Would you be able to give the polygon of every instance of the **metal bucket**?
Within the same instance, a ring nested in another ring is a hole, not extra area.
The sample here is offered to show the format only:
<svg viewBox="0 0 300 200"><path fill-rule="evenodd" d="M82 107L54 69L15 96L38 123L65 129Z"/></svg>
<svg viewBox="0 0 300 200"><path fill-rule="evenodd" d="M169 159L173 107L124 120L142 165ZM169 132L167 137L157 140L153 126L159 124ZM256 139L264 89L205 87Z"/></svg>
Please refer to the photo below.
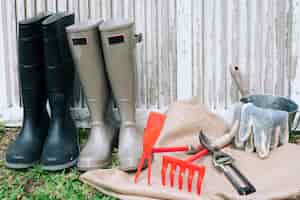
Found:
<svg viewBox="0 0 300 200"><path fill-rule="evenodd" d="M299 135L299 130L297 130L298 125L300 120L300 116L298 114L296 118L296 114L298 111L298 105L293 101L292 100L285 97L266 94L255 94L251 95L244 78L241 73L239 67L235 65L236 66L230 66L230 72L232 77L242 96L240 100L241 102L246 103L253 103L255 106L263 108L270 109L279 110L288 112L288 116L289 130L290 134L298 133Z"/></svg>
<svg viewBox="0 0 300 200"><path fill-rule="evenodd" d="M269 95L260 94L258 95L252 95L246 96L241 98L240 101L244 103L253 103L255 106L263 108L270 109L279 110L288 112L288 117L289 129L290 133L294 133L296 130L292 130L294 126L296 129L299 123L299 117L295 123L295 120L296 114L298 111L298 106L295 102L290 99L283 97L279 96ZM293 125L297 124L296 125L296 126Z"/></svg>

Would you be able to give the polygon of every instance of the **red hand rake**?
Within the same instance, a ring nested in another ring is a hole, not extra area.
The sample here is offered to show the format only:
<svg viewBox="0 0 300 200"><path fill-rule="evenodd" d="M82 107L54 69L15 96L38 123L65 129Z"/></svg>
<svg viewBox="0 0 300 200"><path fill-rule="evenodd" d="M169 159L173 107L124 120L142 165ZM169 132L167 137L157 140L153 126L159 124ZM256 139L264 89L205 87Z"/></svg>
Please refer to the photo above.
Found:
<svg viewBox="0 0 300 200"><path fill-rule="evenodd" d="M196 174L198 174L197 185L196 183L197 192L200 196L202 183L205 173L205 167L201 165L197 165L192 163L194 161L208 154L209 153L207 149L204 149L193 155L184 160L181 160L177 158L169 156L163 156L162 166L161 173L161 177L162 185L166 186L166 176L168 167L170 164L170 171L169 175L170 181L170 186L174 188L174 180L176 169L179 168L179 172L178 183L179 190L182 190L183 186L183 181L185 173L188 172L188 192L192 192L192 187L193 179Z"/></svg>
<svg viewBox="0 0 300 200"><path fill-rule="evenodd" d="M152 184L151 183L151 171L152 155L153 153L172 152L193 152L197 150L195 149L198 149L188 145L183 146L171 147L165 147L155 148L153 147L155 144L159 136L164 124L166 117L166 115L160 113L154 112L150 112L144 132L143 153L138 165L137 171L134 178L134 182L137 183L137 182L145 161L147 160L148 164L148 185Z"/></svg>
<svg viewBox="0 0 300 200"><path fill-rule="evenodd" d="M162 185L166 186L166 176L168 167L170 166L170 171L169 175L170 181L170 186L174 188L174 180L176 169L179 168L179 172L178 183L179 190L182 190L183 186L183 180L185 173L188 173L188 178L187 182L188 186L188 192L192 192L192 185L194 176L198 174L197 185L196 183L197 193L200 194L201 192L201 187L202 183L205 173L205 167L200 165L193 164L192 162L208 154L210 152L202 147L201 148L203 149L194 155L191 156L184 160L181 160L177 158L168 156L163 156L162 166L161 173L161 177ZM223 136L216 140L212 146L220 148L222 148L230 144L231 141L234 136L235 131L234 133L235 128L234 127L230 133ZM236 128L237 124L233 126Z"/></svg>
<svg viewBox="0 0 300 200"><path fill-rule="evenodd" d="M183 152L192 153L199 152L184 160L180 160L180 159L169 156L163 156L161 173L161 177L162 185L166 186L166 179L167 169L169 165L171 166L170 175L170 183L171 187L174 187L174 182L176 169L178 166L179 170L178 186L181 191L183 187L183 181L185 173L188 172L188 192L192 192L192 185L194 176L198 174L197 184L196 186L198 195L201 193L201 188L203 180L205 173L205 167L200 165L193 164L192 162L210 153L200 145L197 147L189 146L189 145L173 147L165 147L155 148L154 146L158 138L163 127L166 116L162 114L154 112L151 112L148 119L146 127L144 130L144 137L143 152L142 157L138 165L138 168L134 178L134 181L136 184L146 159L148 162L148 185L150 185L151 179L151 169L152 155L153 153L172 152ZM236 123L229 134L223 136L216 141L214 145L220 148L228 145L231 141L234 136L238 123Z"/></svg>

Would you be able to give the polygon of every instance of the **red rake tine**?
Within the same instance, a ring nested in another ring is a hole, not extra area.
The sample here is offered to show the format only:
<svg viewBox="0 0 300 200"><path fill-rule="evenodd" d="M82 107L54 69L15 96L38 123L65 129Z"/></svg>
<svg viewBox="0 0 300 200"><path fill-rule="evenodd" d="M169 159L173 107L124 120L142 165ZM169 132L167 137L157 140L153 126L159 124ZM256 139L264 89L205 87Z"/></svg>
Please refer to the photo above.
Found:
<svg viewBox="0 0 300 200"><path fill-rule="evenodd" d="M179 172L178 183L179 190L182 190L183 186L183 180L185 172L188 171L188 192L192 192L192 185L194 176L197 172L198 176L196 188L197 188L197 193L200 194L201 192L201 188L203 179L205 172L205 167L200 165L193 164L192 162L208 154L208 149L204 149L202 150L196 154L184 160L181 160L174 157L168 156L163 156L162 168L161 173L161 177L162 185L166 186L166 175L169 164L170 166L170 186L174 188L174 184L175 172L177 167L179 168Z"/></svg>
<svg viewBox="0 0 300 200"><path fill-rule="evenodd" d="M148 183L150 186L151 180L150 181L151 175L151 171L152 153L152 149L148 146L144 144L144 147L142 156L138 164L137 171L134 178L134 182L137 183L138 179L139 176L141 172L145 161L147 160L148 168ZM148 134L157 133L157 131L159 130L155 129L148 130L150 129L146 130L145 131L145 137Z"/></svg>
<svg viewBox="0 0 300 200"><path fill-rule="evenodd" d="M179 190L182 190L183 186L183 181L185 172L188 171L188 192L192 192L192 186L193 180L195 175L198 174L197 185L196 183L197 192L200 196L202 184L205 173L205 167L200 165L196 165L192 163L187 163L186 161L178 159L173 157L167 156L163 156L163 161L162 176L162 183L165 187L166 185L166 177L168 165L170 165L171 169L170 170L170 185L173 189L174 185L175 170L178 167L180 171L179 173L178 182L178 186Z"/></svg>

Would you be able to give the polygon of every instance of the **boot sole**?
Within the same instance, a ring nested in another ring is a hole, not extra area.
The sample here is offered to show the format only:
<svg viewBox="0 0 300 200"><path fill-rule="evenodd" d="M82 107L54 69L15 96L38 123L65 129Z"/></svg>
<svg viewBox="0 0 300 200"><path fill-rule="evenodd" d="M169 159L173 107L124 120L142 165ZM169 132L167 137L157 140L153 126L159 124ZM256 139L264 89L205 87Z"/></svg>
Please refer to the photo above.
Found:
<svg viewBox="0 0 300 200"><path fill-rule="evenodd" d="M22 164L10 163L6 161L5 160L5 165L7 168L14 169L25 169L30 168L39 163L39 161L36 161L32 163L27 164L23 164L22 162Z"/></svg>
<svg viewBox="0 0 300 200"><path fill-rule="evenodd" d="M130 173L138 171L137 170L137 166L124 166L120 165L119 168L120 170L126 172ZM142 170L148 167L148 163L146 161L143 163Z"/></svg>
<svg viewBox="0 0 300 200"><path fill-rule="evenodd" d="M135 172L137 171L137 167L138 163L136 166L130 165L124 165L120 164L119 169L122 171L130 173ZM147 160L145 160L142 166L142 170L148 167L148 163ZM154 158L152 154L152 163L154 160Z"/></svg>
<svg viewBox="0 0 300 200"><path fill-rule="evenodd" d="M87 171L91 170L100 169L106 168L110 165L111 161L110 159L109 161L107 161L103 163L99 164L98 162L78 162L77 165L79 171Z"/></svg>
<svg viewBox="0 0 300 200"><path fill-rule="evenodd" d="M137 168L138 167L119 167L120 170L126 172L130 173L135 172L136 172ZM143 169L146 167L141 168Z"/></svg>
<svg viewBox="0 0 300 200"><path fill-rule="evenodd" d="M42 169L48 171L57 171L61 170L75 166L78 160L76 160L78 159L74 160L70 162L64 164L47 166L48 165L42 165Z"/></svg>

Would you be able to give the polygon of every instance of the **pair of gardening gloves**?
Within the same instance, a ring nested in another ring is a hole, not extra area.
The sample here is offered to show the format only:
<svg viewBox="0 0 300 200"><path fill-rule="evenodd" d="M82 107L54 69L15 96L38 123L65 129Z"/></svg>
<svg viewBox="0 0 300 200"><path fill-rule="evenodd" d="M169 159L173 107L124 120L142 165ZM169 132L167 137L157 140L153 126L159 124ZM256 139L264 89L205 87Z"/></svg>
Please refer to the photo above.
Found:
<svg viewBox="0 0 300 200"><path fill-rule="evenodd" d="M239 102L232 105L225 113L220 115L230 124L238 123L238 126L235 132L234 142L233 143L236 148L244 150L248 152L256 152L259 158L263 159L267 158L272 150L284 144L288 143L289 138L289 134L288 113L284 111L278 110L259 107L251 103L245 103Z"/></svg>

